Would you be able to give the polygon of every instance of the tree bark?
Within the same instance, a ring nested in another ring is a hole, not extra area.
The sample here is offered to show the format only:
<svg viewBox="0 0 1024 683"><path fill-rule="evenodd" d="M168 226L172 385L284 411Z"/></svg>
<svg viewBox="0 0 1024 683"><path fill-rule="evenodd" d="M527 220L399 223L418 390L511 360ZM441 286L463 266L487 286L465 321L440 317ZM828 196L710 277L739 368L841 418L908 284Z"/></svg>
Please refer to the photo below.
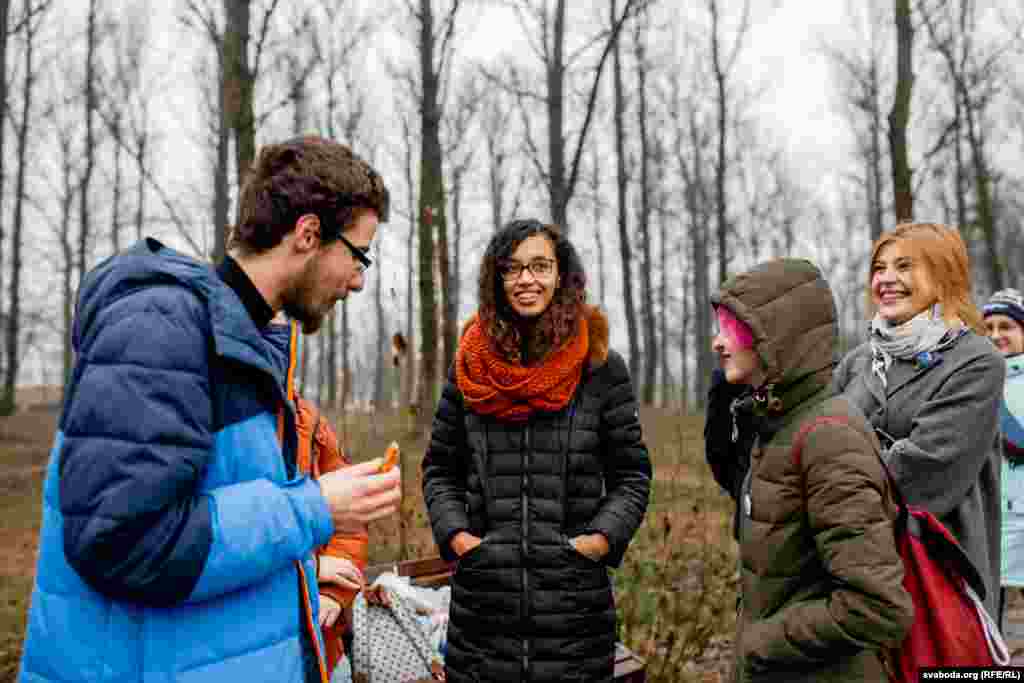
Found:
<svg viewBox="0 0 1024 683"><path fill-rule="evenodd" d="M224 0L226 21L223 46L225 103L226 117L234 137L237 184L239 191L244 185L244 180L254 160L255 155L254 74L250 68L248 56L250 33L250 0Z"/></svg>
<svg viewBox="0 0 1024 683"><path fill-rule="evenodd" d="M655 331L655 299L652 280L654 264L651 241L651 207L650 138L648 134L647 65L645 48L646 34L644 21L637 19L634 31L638 88L638 106L637 110L640 151L640 226L639 234L643 256L643 267L640 274L643 299L644 349L644 372L641 397L644 404L650 405L654 404L659 356Z"/></svg>
<svg viewBox="0 0 1024 683"><path fill-rule="evenodd" d="M61 200L60 239L63 266L62 273L62 316L63 320L62 349L62 387L66 388L70 383L73 364L72 332L74 304L74 247L71 235L71 226L74 208L75 182L72 162L73 156L71 133L60 130L58 134L61 156L62 193Z"/></svg>
<svg viewBox="0 0 1024 683"><path fill-rule="evenodd" d="M416 334L414 317L416 292L414 278L416 272L417 238L417 199L415 179L415 161L414 138L412 128L407 119L403 119L404 161L405 179L407 190L409 229L409 238L407 243L406 300L406 309L405 330L407 335L405 349L403 383L403 405L407 411L413 411L416 398L415 390L417 373L416 342Z"/></svg>
<svg viewBox="0 0 1024 683"><path fill-rule="evenodd" d="M869 214L871 232L870 237L872 244L882 236L883 228L884 205L882 195L883 180L882 161L882 144L881 140L882 126L882 120L880 96L880 84L877 63L873 53L869 71L869 92L872 122L871 127L870 176L871 180Z"/></svg>
<svg viewBox="0 0 1024 683"><path fill-rule="evenodd" d="M228 74L226 70L224 36L218 37L215 45L220 82L217 109L215 162L213 172L214 197L212 206L214 223L214 245L212 260L215 264L221 263L226 255L226 246L229 227L229 167L230 137L231 133L228 120L229 104Z"/></svg>
<svg viewBox="0 0 1024 683"><path fill-rule="evenodd" d="M10 4L10 0L0 0L0 114L6 118L9 106L9 91L7 74ZM0 291L3 286L3 277L2 264L4 260L4 248L6 240L6 232L3 218L4 214L3 210L5 171L5 139L6 125L1 125L5 122L0 118Z"/></svg>
<svg viewBox="0 0 1024 683"><path fill-rule="evenodd" d="M547 108L549 173L551 180L548 185L552 218L555 223L561 226L567 236L571 232L568 220L566 182L564 99L564 84L565 72L564 51L566 12L566 0L556 0L555 5L552 40L550 47L550 58L546 66L547 95L545 104Z"/></svg>
<svg viewBox="0 0 1024 683"><path fill-rule="evenodd" d="M123 133L123 127L121 122L122 114L119 108L113 113L112 132L115 139L114 152L114 175L112 187L111 208L111 246L114 254L121 250L121 242L120 235L121 231L122 177L122 164L121 160L122 150L121 137Z"/></svg>
<svg viewBox="0 0 1024 683"><path fill-rule="evenodd" d="M350 356L349 352L350 342L349 308L347 299L341 302L341 328L340 337L341 375L341 392L340 407L343 412L347 409L351 396L352 389Z"/></svg>
<svg viewBox="0 0 1024 683"><path fill-rule="evenodd" d="M433 11L430 0L421 0L419 15L419 50L422 93L421 108L421 164L419 202L419 271L421 366L418 405L418 425L425 430L431 424L438 373L437 344L437 308L434 284L434 239L439 241L442 281L447 277L447 250L442 237L446 232L441 229L445 221L445 206L442 152L440 138L440 75L435 67L435 44ZM454 356L453 350L446 344L443 349L447 363L449 353ZM444 336L448 336L447 323Z"/></svg>
<svg viewBox="0 0 1024 683"><path fill-rule="evenodd" d="M389 336L386 331L385 318L382 297L383 282L382 277L383 268L377 268L374 277L374 302L375 324L378 342L374 345L376 353L374 372L373 403L373 409L379 413L385 405L385 366ZM372 421L375 425L377 420Z"/></svg>
<svg viewBox="0 0 1024 683"><path fill-rule="evenodd" d="M86 41L86 58L84 80L85 122L85 135L83 155L85 162L85 166L80 185L79 202L78 277L78 289L80 289L87 270L91 226L89 201L91 181L95 163L95 146L94 119L97 103L95 88L95 56L97 45L97 0L89 0Z"/></svg>
<svg viewBox="0 0 1024 683"><path fill-rule="evenodd" d="M597 254L597 271L598 299L602 309L606 309L605 247L601 229L604 222L604 211L601 187L601 166L598 152L595 147L592 153L592 157L590 165L590 192L592 199L592 210L593 232Z"/></svg>
<svg viewBox="0 0 1024 683"><path fill-rule="evenodd" d="M912 57L913 51L914 28L912 22L910 0L894 0L897 52L897 80L893 105L888 117L889 125L889 138L896 219L898 223L913 221L913 201L912 173L909 161L908 146L908 133L911 99L914 78Z"/></svg>
<svg viewBox="0 0 1024 683"><path fill-rule="evenodd" d="M28 165L29 128L31 118L33 90L36 78L34 59L36 29L32 16L31 0L25 0L25 45L21 119L17 133L17 163L11 247L11 274L9 296L10 303L6 323L5 348L6 354L4 392L0 410L1 415L12 415L16 408L16 388L20 365L21 303L22 237L24 229L24 206L26 202L26 180Z"/></svg>
<svg viewBox="0 0 1024 683"><path fill-rule="evenodd" d="M728 276L728 239L727 194L726 179L727 175L728 115L727 73L722 59L719 33L720 11L718 0L711 0L709 6L712 20L711 41L712 61L716 91L717 123L717 156L715 168L716 226L719 282L724 282Z"/></svg>
<svg viewBox="0 0 1024 683"><path fill-rule="evenodd" d="M619 248L622 271L622 282L629 352L629 367L631 376L636 382L639 378L640 358L639 331L632 287L632 262L633 258L628 225L628 175L626 163L625 136L625 102L620 44L617 40L612 48L612 59L616 164L616 186L618 202L618 216ZM610 0L610 15L613 23L617 16L617 0Z"/></svg>

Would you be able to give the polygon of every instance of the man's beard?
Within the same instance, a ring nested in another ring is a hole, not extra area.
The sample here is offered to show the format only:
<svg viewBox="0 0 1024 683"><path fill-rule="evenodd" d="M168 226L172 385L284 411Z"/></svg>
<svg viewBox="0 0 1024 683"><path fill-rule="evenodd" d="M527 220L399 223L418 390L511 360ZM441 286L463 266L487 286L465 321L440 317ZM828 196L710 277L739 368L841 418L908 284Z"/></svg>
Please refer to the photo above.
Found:
<svg viewBox="0 0 1024 683"><path fill-rule="evenodd" d="M300 323L305 334L310 335L319 331L326 315L332 307L317 306L315 292L319 277L318 261L314 258L303 270L294 286L284 296L283 311L292 319Z"/></svg>

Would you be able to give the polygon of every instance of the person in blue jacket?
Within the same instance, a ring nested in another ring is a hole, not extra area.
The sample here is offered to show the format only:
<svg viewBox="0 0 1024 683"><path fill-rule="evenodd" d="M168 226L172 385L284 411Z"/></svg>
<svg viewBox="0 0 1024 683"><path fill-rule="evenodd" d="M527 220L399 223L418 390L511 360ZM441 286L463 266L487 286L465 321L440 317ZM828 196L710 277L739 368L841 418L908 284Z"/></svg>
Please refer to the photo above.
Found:
<svg viewBox="0 0 1024 683"><path fill-rule="evenodd" d="M1003 390L1004 396L1000 409L1000 430L1003 452L1001 477L1002 509L1001 587L999 610L1000 623L1005 624L1009 587L1024 591L1024 295L1017 289L1004 289L994 293L982 310L989 338L1007 361L1007 375Z"/></svg>
<svg viewBox="0 0 1024 683"><path fill-rule="evenodd" d="M228 256L215 269L148 239L100 264L87 275L79 292L73 334L76 356L45 478L39 554L19 675L20 683L91 681L312 683L326 681L318 623L317 579L312 551L338 531L355 531L397 509L400 473L377 474L374 461L312 479L297 470L294 414L263 330L280 309L313 333L336 302L362 289L369 248L380 221L387 221L389 194L377 172L343 145L319 138L300 138L263 147L239 195L238 222L231 234Z"/></svg>

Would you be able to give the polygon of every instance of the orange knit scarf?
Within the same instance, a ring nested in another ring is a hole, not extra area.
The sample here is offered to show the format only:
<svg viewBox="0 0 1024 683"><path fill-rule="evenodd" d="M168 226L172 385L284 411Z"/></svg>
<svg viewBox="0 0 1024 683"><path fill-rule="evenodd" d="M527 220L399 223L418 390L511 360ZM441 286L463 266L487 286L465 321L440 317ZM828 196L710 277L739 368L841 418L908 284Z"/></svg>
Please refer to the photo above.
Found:
<svg viewBox="0 0 1024 683"><path fill-rule="evenodd" d="M588 324L585 317L580 317L578 332L561 348L550 354L539 365L526 367L499 356L494 350L479 318L473 319L460 341L456 357L456 380L467 407L479 414L492 415L504 420L519 421L526 420L536 411L556 411L566 406L571 399L579 383L589 348Z"/></svg>

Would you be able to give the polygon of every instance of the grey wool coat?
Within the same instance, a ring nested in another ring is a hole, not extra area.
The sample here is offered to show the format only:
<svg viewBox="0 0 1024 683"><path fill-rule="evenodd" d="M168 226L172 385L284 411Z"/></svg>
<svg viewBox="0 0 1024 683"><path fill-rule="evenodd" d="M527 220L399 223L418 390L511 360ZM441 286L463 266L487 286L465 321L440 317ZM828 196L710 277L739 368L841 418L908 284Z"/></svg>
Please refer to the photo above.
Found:
<svg viewBox="0 0 1024 683"><path fill-rule="evenodd" d="M871 370L871 349L867 342L854 349L842 361L833 376L834 389L860 408L879 434L884 448L883 456L909 505L919 506L935 515L959 541L985 582L985 606L993 616L997 614L1000 570L1000 463L1001 451L997 436L999 413L1007 364L987 338L968 331L949 348L932 355L938 357L928 366L897 358L889 369L887 387Z"/></svg>

